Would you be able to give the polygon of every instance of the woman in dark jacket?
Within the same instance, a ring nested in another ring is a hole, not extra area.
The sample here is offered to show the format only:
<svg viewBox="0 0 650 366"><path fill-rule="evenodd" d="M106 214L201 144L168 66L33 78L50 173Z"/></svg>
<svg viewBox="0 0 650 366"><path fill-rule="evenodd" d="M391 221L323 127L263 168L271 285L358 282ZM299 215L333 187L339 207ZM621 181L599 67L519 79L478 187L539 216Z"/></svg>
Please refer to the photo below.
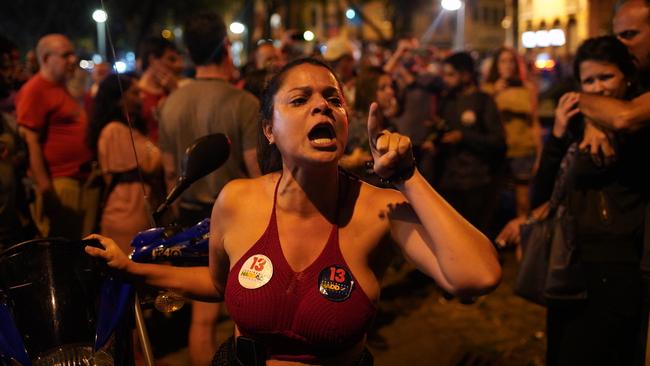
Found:
<svg viewBox="0 0 650 366"><path fill-rule="evenodd" d="M550 199L561 160L572 143L580 143L580 149L569 171L565 202L585 282L586 300L549 301L547 316L547 365L642 365L646 325L643 314L643 294L639 265L643 246L644 214L650 180L648 165L650 158L650 135L647 128L632 134L614 134L596 130L581 116L578 108L579 94L571 92L560 97L552 133L545 144L538 173L533 182L532 208L539 206ZM634 96L635 68L625 46L612 36L587 39L577 50L574 71L582 92L591 93L626 99ZM595 136L608 140L607 148L615 153L616 159L592 157L589 153L589 143ZM498 239L511 240L503 234Z"/></svg>

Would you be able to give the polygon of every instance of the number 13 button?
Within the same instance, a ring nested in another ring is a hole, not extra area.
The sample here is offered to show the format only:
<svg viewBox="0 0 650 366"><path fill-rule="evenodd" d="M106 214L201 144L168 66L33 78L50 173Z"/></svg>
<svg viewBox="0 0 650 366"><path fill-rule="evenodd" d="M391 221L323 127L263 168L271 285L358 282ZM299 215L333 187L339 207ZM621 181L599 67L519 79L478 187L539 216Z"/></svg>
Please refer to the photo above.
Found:
<svg viewBox="0 0 650 366"><path fill-rule="evenodd" d="M256 289L263 286L269 282L273 274L273 266L271 260L266 256L259 253L248 258L243 264L239 272L238 279L241 286L248 289Z"/></svg>
<svg viewBox="0 0 650 366"><path fill-rule="evenodd" d="M337 302L344 301L348 299L352 291L354 283L350 271L346 267L338 265L332 265L323 269L320 273L318 281L319 291L326 299Z"/></svg>

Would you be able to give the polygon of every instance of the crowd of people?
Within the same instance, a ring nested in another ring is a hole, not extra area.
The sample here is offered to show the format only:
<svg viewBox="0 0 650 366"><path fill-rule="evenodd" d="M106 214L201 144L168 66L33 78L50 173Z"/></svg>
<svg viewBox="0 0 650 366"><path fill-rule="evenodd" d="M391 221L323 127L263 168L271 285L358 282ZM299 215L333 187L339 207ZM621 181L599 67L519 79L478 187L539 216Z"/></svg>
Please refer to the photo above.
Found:
<svg viewBox="0 0 650 366"><path fill-rule="evenodd" d="M500 283L501 270L496 249L520 244L519 227L548 203L561 162L572 144L578 149L566 199L586 280L587 300L548 305L548 365L636 365L644 358L648 308L644 270L650 271L650 245L644 248L648 217L648 140L650 69L650 4L643 0L628 0L617 8L613 21L614 35L586 39L577 50L572 72L579 88L558 98L554 123L545 134L538 113L539 90L534 70L517 51L503 46L491 54L482 74L474 52L443 52L410 38L398 40L394 52L375 46L362 49L349 39L333 38L323 50L302 54L289 42L278 49L273 41L260 40L245 67L235 68L225 24L217 13L201 13L187 19L182 36L188 58L174 43L159 37L146 38L139 47L139 71L117 75L105 64L97 64L80 91L78 83L79 67L73 43L64 34L45 34L32 51L38 65L20 63L15 43L0 37L0 249L36 237L60 236L75 240L89 236L98 239L105 249L87 247L88 254L106 259L110 266L152 286L170 289L193 299L188 351L194 365L264 362L346 365L372 365L364 340L377 310L382 279L395 253L400 253L448 293L466 299L488 293ZM198 137L219 132L226 134L233 145L227 163L186 190L172 209L173 220L186 227L211 216L209 267L187 268L135 263L128 259L131 238L153 225L150 210L171 189L182 167L185 149ZM219 347L216 342L216 323L222 301L236 324L234 336Z"/></svg>

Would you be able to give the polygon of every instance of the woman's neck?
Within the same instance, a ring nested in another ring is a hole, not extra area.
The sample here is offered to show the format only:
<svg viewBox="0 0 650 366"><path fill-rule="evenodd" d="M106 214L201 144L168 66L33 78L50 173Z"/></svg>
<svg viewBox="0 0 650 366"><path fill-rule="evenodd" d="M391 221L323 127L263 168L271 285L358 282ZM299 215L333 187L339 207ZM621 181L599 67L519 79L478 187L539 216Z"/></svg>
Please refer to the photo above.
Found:
<svg viewBox="0 0 650 366"><path fill-rule="evenodd" d="M313 169L293 168L287 167L283 168L281 180L278 190L278 207L283 210L307 217L319 214L331 221L335 220L339 197L339 175L338 166L319 169Z"/></svg>

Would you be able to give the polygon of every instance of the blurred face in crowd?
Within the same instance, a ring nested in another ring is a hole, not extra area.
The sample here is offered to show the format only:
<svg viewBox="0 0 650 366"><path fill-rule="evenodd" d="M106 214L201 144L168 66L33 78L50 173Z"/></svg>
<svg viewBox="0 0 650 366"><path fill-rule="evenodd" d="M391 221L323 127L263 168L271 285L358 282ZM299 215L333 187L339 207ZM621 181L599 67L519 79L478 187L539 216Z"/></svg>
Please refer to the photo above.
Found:
<svg viewBox="0 0 650 366"><path fill-rule="evenodd" d="M414 70L417 72L425 71L431 62L432 53L429 49L425 48L418 48L413 50Z"/></svg>
<svg viewBox="0 0 650 366"><path fill-rule="evenodd" d="M346 82L350 80L350 79L354 77L355 61L352 55L346 54L339 59L336 63L335 72L336 70L337 74L342 82Z"/></svg>
<svg viewBox="0 0 650 366"><path fill-rule="evenodd" d="M140 113L142 103L140 95L140 91L137 85L137 82L132 82L130 87L125 91L120 101L121 107L130 115L136 115Z"/></svg>
<svg viewBox="0 0 650 366"><path fill-rule="evenodd" d="M64 36L56 34L52 34L41 38L37 46L37 51L42 71L50 78L54 81L61 83L72 78L77 67L77 60L72 43Z"/></svg>
<svg viewBox="0 0 650 366"><path fill-rule="evenodd" d="M264 133L268 140L276 145L286 162L292 160L313 163L336 163L343 153L347 141L348 121L344 98L337 80L326 68L310 64L300 64L287 71L283 82L274 97L272 122L264 127Z"/></svg>
<svg viewBox="0 0 650 366"><path fill-rule="evenodd" d="M456 92L463 89L467 83L469 77L466 72L462 72L455 69L451 64L445 63L442 70L442 78L444 83L448 90L452 92Z"/></svg>
<svg viewBox="0 0 650 366"><path fill-rule="evenodd" d="M396 103L395 92L393 88L393 82L392 78L388 75L383 74L379 77L378 81L377 90L377 94L376 99L385 116L388 117L392 116L396 111Z"/></svg>
<svg viewBox="0 0 650 366"><path fill-rule="evenodd" d="M618 10L613 19L613 28L614 32L620 41L627 47L634 58L634 61L641 70L646 70L650 69L650 6L643 0L631 0L624 3Z"/></svg>
<svg viewBox="0 0 650 366"><path fill-rule="evenodd" d="M175 50L167 48L163 53L160 58L154 58L152 63L158 63L166 69L170 71L176 75L178 75L183 71L184 65L183 60L179 53Z"/></svg>
<svg viewBox="0 0 650 366"><path fill-rule="evenodd" d="M580 65L580 83L582 91L586 93L595 94L617 98L624 97L627 87L627 82L621 70L615 65L611 63L592 60L585 60Z"/></svg>
<svg viewBox="0 0 650 366"><path fill-rule="evenodd" d="M511 52L506 50L501 52L498 58L497 63L497 67L499 78L504 79L510 79L516 76L516 59L515 55Z"/></svg>
<svg viewBox="0 0 650 366"><path fill-rule="evenodd" d="M255 52L256 69L260 69L275 70L279 69L281 63L280 52L276 49L274 45L270 43L265 43L258 46Z"/></svg>
<svg viewBox="0 0 650 366"><path fill-rule="evenodd" d="M101 63L95 64L91 74L91 78L94 83L98 84L106 78L110 73L110 69L108 63L103 62Z"/></svg>

